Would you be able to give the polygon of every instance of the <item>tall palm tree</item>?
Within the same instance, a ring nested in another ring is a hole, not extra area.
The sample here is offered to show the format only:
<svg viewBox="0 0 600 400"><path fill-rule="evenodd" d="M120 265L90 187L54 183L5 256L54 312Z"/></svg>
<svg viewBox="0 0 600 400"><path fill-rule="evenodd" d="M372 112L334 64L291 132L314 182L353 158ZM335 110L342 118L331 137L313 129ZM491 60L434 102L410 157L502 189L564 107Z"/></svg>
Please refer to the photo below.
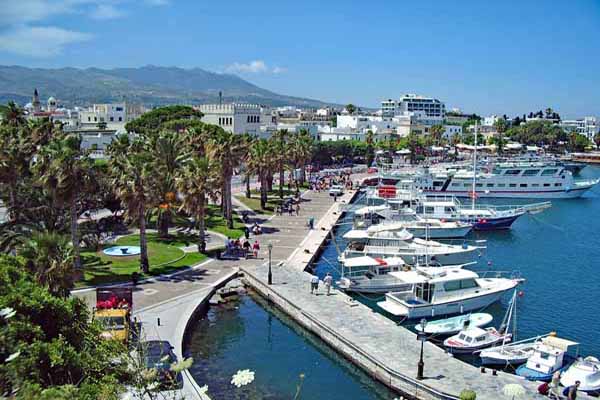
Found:
<svg viewBox="0 0 600 400"><path fill-rule="evenodd" d="M300 182L302 185L305 181L305 172L306 164L310 161L312 154L313 139L308 131L302 128L299 132L294 135L291 141L291 151L293 155L294 164L295 168L300 168Z"/></svg>
<svg viewBox="0 0 600 400"><path fill-rule="evenodd" d="M173 203L176 198L176 189L175 178L179 170L182 166L182 162L187 156L187 151L183 141L178 133L167 131L149 133L147 138L148 148L151 154L154 174L152 174L152 183L149 187L153 190L154 205L156 212L158 233L160 237L168 237L169 226L173 217Z"/></svg>
<svg viewBox="0 0 600 400"><path fill-rule="evenodd" d="M193 156L184 161L184 165L176 179L176 184L183 197L181 208L193 216L196 222L198 231L198 246L199 252L206 252L205 225L205 209L209 198L213 198L219 182L219 168L216 160L206 157Z"/></svg>
<svg viewBox="0 0 600 400"><path fill-rule="evenodd" d="M507 122L504 118L500 118L495 121L494 126L498 134L498 153L502 155L504 144L503 134L506 132L508 126Z"/></svg>
<svg viewBox="0 0 600 400"><path fill-rule="evenodd" d="M121 135L109 146L108 153L111 158L111 168L112 186L116 196L120 199L124 206L128 217L137 220L140 233L140 269L146 274L149 270L146 231L146 214L148 206L151 202L151 188L152 177L154 173L153 168L152 157L143 138L131 139L126 135Z"/></svg>
<svg viewBox="0 0 600 400"><path fill-rule="evenodd" d="M288 131L285 129L279 130L271 137L272 143L272 147L274 155L274 160L277 166L277 169L279 173L279 196L282 200L284 196L283 192L283 188L285 179L285 168L289 158L288 155L288 146L286 140L288 136Z"/></svg>
<svg viewBox="0 0 600 400"><path fill-rule="evenodd" d="M227 222L228 228L233 229L233 215L231 182L233 176L234 170L240 166L246 152L244 140L241 136L220 129L209 139L207 148L209 156L220 163L221 181L221 193L223 209L223 215Z"/></svg>
<svg viewBox="0 0 600 400"><path fill-rule="evenodd" d="M90 182L92 170L92 160L81 150L81 136L69 134L55 138L40 150L39 158L35 165L35 169L42 185L51 195L56 205L61 208L67 206L69 210L71 239L74 251L74 263L76 270L81 267L80 253L79 248L80 244L77 221L78 217L78 204L82 190Z"/></svg>
<svg viewBox="0 0 600 400"><path fill-rule="evenodd" d="M267 196L268 184L267 179L273 163L273 154L269 142L265 139L258 139L252 143L250 150L249 161L248 166L251 173L256 174L260 183L260 201L261 209L265 209L267 201L268 195Z"/></svg>
<svg viewBox="0 0 600 400"><path fill-rule="evenodd" d="M430 129L430 136L432 137L434 145L439 145L441 141L444 131L444 126L440 124L435 124L437 125L433 125Z"/></svg>

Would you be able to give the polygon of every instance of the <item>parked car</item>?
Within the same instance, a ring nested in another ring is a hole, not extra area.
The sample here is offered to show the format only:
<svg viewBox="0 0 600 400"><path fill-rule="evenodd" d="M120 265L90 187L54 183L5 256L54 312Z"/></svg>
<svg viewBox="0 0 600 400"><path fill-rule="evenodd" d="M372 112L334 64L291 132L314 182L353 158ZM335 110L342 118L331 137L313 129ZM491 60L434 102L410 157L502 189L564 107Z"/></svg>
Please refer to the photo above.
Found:
<svg viewBox="0 0 600 400"><path fill-rule="evenodd" d="M343 194L344 192L344 187L340 185L332 185L330 189L329 190L329 195L331 196L335 196L333 195L339 196Z"/></svg>
<svg viewBox="0 0 600 400"><path fill-rule="evenodd" d="M175 378L174 374L171 370L171 364L175 363L178 360L173 352L173 346L167 341L151 340L140 343L140 349L145 367L149 369L156 369L158 373L160 380L164 381Z"/></svg>

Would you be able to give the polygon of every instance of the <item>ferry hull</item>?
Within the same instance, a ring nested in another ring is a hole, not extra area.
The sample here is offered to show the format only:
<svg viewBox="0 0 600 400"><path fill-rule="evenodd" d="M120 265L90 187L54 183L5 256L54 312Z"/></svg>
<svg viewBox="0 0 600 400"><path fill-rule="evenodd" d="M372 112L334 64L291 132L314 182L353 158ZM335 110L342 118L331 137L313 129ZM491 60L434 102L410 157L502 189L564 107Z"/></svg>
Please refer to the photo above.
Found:
<svg viewBox="0 0 600 400"><path fill-rule="evenodd" d="M506 229L510 229L511 225L523 214L519 214L514 216L501 218L489 219L484 220L480 220L475 223L473 227L474 230L483 231L497 230Z"/></svg>
<svg viewBox="0 0 600 400"><path fill-rule="evenodd" d="M579 198L594 185L572 189L568 191L563 190L557 191L481 191L477 191L477 198L512 198L535 199L568 199ZM461 198L471 198L471 191L441 191L429 190L424 193L431 194L449 194Z"/></svg>

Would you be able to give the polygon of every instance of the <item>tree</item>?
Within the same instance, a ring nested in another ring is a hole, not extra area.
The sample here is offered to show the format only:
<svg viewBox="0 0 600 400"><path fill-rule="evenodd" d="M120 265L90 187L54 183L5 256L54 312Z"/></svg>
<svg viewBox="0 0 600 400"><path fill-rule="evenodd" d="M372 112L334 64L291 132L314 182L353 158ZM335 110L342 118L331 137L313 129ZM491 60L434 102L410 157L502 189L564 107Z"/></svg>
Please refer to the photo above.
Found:
<svg viewBox="0 0 600 400"><path fill-rule="evenodd" d="M594 136L593 140L597 148L599 148L600 146L600 133L598 133Z"/></svg>
<svg viewBox="0 0 600 400"><path fill-rule="evenodd" d="M284 196L283 188L285 179L285 168L288 161L288 149L286 140L289 135L287 129L279 130L271 137L273 151L276 165L279 173L279 196L282 200Z"/></svg>
<svg viewBox="0 0 600 400"><path fill-rule="evenodd" d="M52 196L55 204L60 208L67 206L69 210L71 239L74 251L74 264L76 269L82 268L79 252L80 242L77 223L79 212L78 205L80 194L83 188L90 185L92 166L92 160L81 150L81 139L79 135L68 134L54 138L50 143L42 148L35 168L40 181L44 187Z"/></svg>
<svg viewBox="0 0 600 400"><path fill-rule="evenodd" d="M202 118L203 114L191 107L180 105L175 105L157 108L144 114L135 120L128 122L125 126L126 132L133 132L139 134L145 134L163 129L165 124L170 121L181 120L195 120L199 121Z"/></svg>
<svg viewBox="0 0 600 400"><path fill-rule="evenodd" d="M0 256L0 304L12 312L0 319L0 359L12 361L0 363L0 393L17 393L17 398L56 399L73 399L96 398L117 399L124 388L117 382L121 377L124 382L126 365L112 362L126 356L127 348L115 341L99 340L101 329L90 317L87 305L80 298L71 297L63 298L54 296L34 279L19 259L7 256ZM62 396L67 390L71 397Z"/></svg>
<svg viewBox="0 0 600 400"><path fill-rule="evenodd" d="M436 124L431 127L429 131L430 135L432 137L434 145L440 145L445 130L444 126L440 124Z"/></svg>
<svg viewBox="0 0 600 400"><path fill-rule="evenodd" d="M346 111L351 115L353 115L356 111L356 106L350 103L345 106Z"/></svg>
<svg viewBox="0 0 600 400"><path fill-rule="evenodd" d="M220 164L221 195L223 207L223 215L227 222L228 228L233 229L233 212L231 183L235 168L239 168L247 150L243 138L240 136L219 128L217 132L210 136L207 147L208 157L213 158Z"/></svg>
<svg viewBox="0 0 600 400"><path fill-rule="evenodd" d="M311 157L313 142L311 135L306 129L302 129L293 135L292 136L290 142L290 149L291 157L294 161L294 166L296 169L300 168L300 182L302 185L305 181L305 172L306 164L310 161Z"/></svg>
<svg viewBox="0 0 600 400"><path fill-rule="evenodd" d="M260 205L263 211L266 207L268 195L267 192L267 178L273 163L273 155L269 143L266 139L258 139L251 143L248 166L248 173L257 174L260 185Z"/></svg>
<svg viewBox="0 0 600 400"><path fill-rule="evenodd" d="M178 190L182 193L183 197L181 208L194 217L197 226L199 239L198 246L199 252L206 252L205 225L205 209L209 198L214 197L215 190L218 186L219 178L219 170L216 160L207 157L192 156L185 161L182 169L176 180Z"/></svg>
<svg viewBox="0 0 600 400"><path fill-rule="evenodd" d="M125 207L127 216L132 219L137 219L140 239L140 269L145 273L149 272L149 267L146 232L146 214L148 205L151 204L151 189L150 185L154 172L152 168L152 158L142 138L138 138L131 141L127 135L121 135L109 145L108 153L111 159L111 174L112 180L111 185L116 195L121 201Z"/></svg>
<svg viewBox="0 0 600 400"><path fill-rule="evenodd" d="M506 131L508 127L508 124L505 118L499 118L495 121L494 126L495 128L498 133L498 140L497 144L498 148L498 153L502 155L504 145L504 141L503 136Z"/></svg>
<svg viewBox="0 0 600 400"><path fill-rule="evenodd" d="M18 127L25 126L27 123L23 110L17 105L13 101L9 101L6 105L0 106L0 121L1 125L5 125L13 127Z"/></svg>

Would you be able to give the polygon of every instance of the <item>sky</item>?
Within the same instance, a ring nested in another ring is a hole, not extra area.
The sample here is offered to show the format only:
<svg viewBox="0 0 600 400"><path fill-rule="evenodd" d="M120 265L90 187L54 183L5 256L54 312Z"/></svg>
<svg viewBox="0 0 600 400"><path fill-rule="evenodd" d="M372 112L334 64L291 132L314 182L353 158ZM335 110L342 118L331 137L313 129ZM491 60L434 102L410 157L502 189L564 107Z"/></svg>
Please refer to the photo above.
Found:
<svg viewBox="0 0 600 400"><path fill-rule="evenodd" d="M36 67L133 67L147 65L197 67L218 72L234 73L260 86L282 94L306 97L344 104L352 103L367 107L378 107L381 100L412 93L435 97L445 102L448 109L457 107L466 112L516 115L550 107L566 118L600 114L600 0L543 1L523 0L406 1L398 0L345 1L331 0L276 1L272 0L236 1L172 0L0 0L0 64Z"/></svg>

